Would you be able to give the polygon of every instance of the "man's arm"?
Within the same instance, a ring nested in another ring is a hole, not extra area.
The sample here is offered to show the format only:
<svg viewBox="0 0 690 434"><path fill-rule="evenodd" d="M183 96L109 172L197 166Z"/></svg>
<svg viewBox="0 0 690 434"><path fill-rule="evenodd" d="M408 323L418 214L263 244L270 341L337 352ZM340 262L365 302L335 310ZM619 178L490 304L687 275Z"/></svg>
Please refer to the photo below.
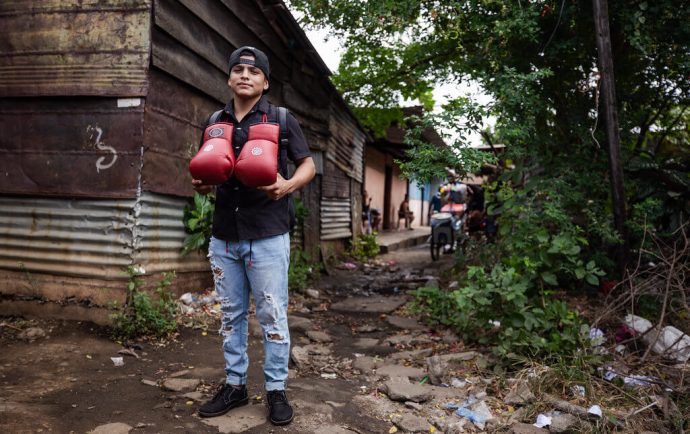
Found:
<svg viewBox="0 0 690 434"><path fill-rule="evenodd" d="M269 186L259 187L257 188L266 192L266 193L271 199L278 200L286 195L298 190L311 181L315 175L316 171L315 165L312 157L306 157L299 160L295 161L296 171L290 179L284 179L278 172L276 182Z"/></svg>

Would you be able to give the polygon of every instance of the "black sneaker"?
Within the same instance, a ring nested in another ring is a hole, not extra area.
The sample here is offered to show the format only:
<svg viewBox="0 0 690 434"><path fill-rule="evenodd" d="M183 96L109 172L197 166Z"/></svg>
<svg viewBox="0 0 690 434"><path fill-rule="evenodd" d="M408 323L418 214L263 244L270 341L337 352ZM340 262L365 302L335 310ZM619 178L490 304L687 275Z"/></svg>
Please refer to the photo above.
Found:
<svg viewBox="0 0 690 434"><path fill-rule="evenodd" d="M233 408L248 404L249 399L246 386L244 384L239 388L235 388L228 384L224 384L218 391L214 397L209 401L203 404L199 409L198 414L202 417L213 417L223 415Z"/></svg>
<svg viewBox="0 0 690 434"><path fill-rule="evenodd" d="M267 404L269 408L269 421L275 425L287 425L293 420L294 414L293 410L288 401L284 390L267 391Z"/></svg>

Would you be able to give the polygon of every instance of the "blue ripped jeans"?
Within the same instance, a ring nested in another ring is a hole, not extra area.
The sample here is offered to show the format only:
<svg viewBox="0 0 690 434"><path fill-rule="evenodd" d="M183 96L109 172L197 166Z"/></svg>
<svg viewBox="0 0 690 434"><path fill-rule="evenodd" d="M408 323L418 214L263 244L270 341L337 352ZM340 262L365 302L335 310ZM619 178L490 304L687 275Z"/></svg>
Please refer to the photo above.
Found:
<svg viewBox="0 0 690 434"><path fill-rule="evenodd" d="M211 237L209 255L216 291L221 303L222 315L220 333L223 337L223 348L225 360L226 382L233 385L246 384L249 359L247 353L249 296L251 290L256 306L256 316L262 328L265 358L264 365L265 387L266 391L277 390L284 390L288 374L288 368L290 341L287 318L288 294L288 273L290 250L289 233L250 241L229 242Z"/></svg>

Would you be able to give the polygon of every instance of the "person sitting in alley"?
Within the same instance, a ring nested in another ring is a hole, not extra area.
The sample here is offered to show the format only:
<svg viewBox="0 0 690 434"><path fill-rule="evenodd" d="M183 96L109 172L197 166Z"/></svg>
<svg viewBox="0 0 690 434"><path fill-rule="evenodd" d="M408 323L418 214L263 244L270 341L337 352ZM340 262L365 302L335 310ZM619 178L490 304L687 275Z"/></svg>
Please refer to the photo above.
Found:
<svg viewBox="0 0 690 434"><path fill-rule="evenodd" d="M371 208L370 211L370 217L371 231L374 232L380 232L381 230L382 217L380 211L376 208Z"/></svg>
<svg viewBox="0 0 690 434"><path fill-rule="evenodd" d="M398 230L399 228L400 220L404 219L405 228L412 230L411 224L414 220L414 213L410 210L409 205L409 195L406 194L403 201L400 206L398 212Z"/></svg>

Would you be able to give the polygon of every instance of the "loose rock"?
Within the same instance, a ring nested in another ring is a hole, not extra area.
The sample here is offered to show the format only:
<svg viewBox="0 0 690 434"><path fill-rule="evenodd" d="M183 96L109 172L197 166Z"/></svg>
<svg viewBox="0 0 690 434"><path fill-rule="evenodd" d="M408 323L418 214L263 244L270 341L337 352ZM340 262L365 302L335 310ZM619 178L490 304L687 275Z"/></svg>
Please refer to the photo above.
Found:
<svg viewBox="0 0 690 434"><path fill-rule="evenodd" d="M200 379L167 378L163 382L162 387L167 390L175 392L186 392L193 391L200 383Z"/></svg>
<svg viewBox="0 0 690 434"><path fill-rule="evenodd" d="M313 329L313 324L311 320L303 317L290 315L288 320L290 329L304 333L308 331Z"/></svg>
<svg viewBox="0 0 690 434"><path fill-rule="evenodd" d="M368 338L360 338L353 342L353 346L357 348L364 349L369 349L378 346L379 342L379 340L378 339Z"/></svg>
<svg viewBox="0 0 690 434"><path fill-rule="evenodd" d="M547 430L542 428L538 428L534 425L522 423L517 423L511 427L511 433L516 434L547 434L550 432Z"/></svg>
<svg viewBox="0 0 690 434"><path fill-rule="evenodd" d="M375 369L377 364L373 358L368 356L363 356L355 359L352 365L353 368L365 374L371 373Z"/></svg>
<svg viewBox="0 0 690 434"><path fill-rule="evenodd" d="M227 414L222 416L210 418L205 418L201 420L204 424L217 427L220 433L226 434L233 433L243 433L266 423L266 409L264 405L248 405L233 410Z"/></svg>
<svg viewBox="0 0 690 434"><path fill-rule="evenodd" d="M310 297L311 298L318 299L320 298L320 294L318 290L312 289L306 289L304 292L306 296Z"/></svg>
<svg viewBox="0 0 690 434"><path fill-rule="evenodd" d="M566 413L556 415L552 416L552 420L548 430L552 433L558 433L571 432L574 426L578 423L579 420L576 416Z"/></svg>
<svg viewBox="0 0 690 434"><path fill-rule="evenodd" d="M22 331L18 336L19 339L31 341L41 338L43 338L46 336L46 332L42 328L36 327L31 327Z"/></svg>
<svg viewBox="0 0 690 434"><path fill-rule="evenodd" d="M95 434L127 434L134 428L127 424L119 422L115 423L110 423L101 425L90 431L90 433Z"/></svg>
<svg viewBox="0 0 690 434"><path fill-rule="evenodd" d="M405 401L424 402L431 398L431 393L426 387L417 384L403 383L388 380L381 386L379 390L385 393L391 400L405 402Z"/></svg>
<svg viewBox="0 0 690 434"><path fill-rule="evenodd" d="M332 340L331 336L324 332L320 331L315 331L311 330L313 331L307 331L306 333L307 337L313 341L320 343L325 343L332 342Z"/></svg>
<svg viewBox="0 0 690 434"><path fill-rule="evenodd" d="M376 296L374 297L353 297L331 305L331 310L341 312L355 312L378 313L389 313L404 305L407 301L407 297L403 296L395 296L391 297L381 296Z"/></svg>
<svg viewBox="0 0 690 434"><path fill-rule="evenodd" d="M524 405L528 403L532 402L536 399L534 394L531 391L527 382L525 381L518 381L511 389L510 391L503 400L506 404L511 405Z"/></svg>
<svg viewBox="0 0 690 434"><path fill-rule="evenodd" d="M429 432L430 425L425 418L409 414L405 414L400 417L393 419L393 423L397 426L403 430L407 432Z"/></svg>
<svg viewBox="0 0 690 434"><path fill-rule="evenodd" d="M416 319L412 318L403 317L397 316L390 316L386 319L388 323L393 326L401 329L412 330L421 330L425 327L419 323Z"/></svg>
<svg viewBox="0 0 690 434"><path fill-rule="evenodd" d="M423 378L426 374L423 370L418 368L410 367L399 365L385 365L377 368L376 373L377 375L389 377L406 377L414 379L419 379Z"/></svg>

